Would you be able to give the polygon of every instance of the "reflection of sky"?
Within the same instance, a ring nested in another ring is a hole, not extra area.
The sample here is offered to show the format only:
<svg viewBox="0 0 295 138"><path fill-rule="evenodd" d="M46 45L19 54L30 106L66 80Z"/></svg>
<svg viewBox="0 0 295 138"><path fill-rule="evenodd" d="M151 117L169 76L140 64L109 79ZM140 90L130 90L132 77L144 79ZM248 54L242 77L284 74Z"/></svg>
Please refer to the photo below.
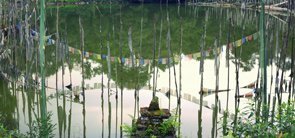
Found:
<svg viewBox="0 0 295 138"><path fill-rule="evenodd" d="M200 63L199 61L191 60L185 57L182 61L182 83L183 89L182 87L184 93L189 93L198 97L197 93L199 92L200 88L200 84L201 78L199 74L199 67ZM215 73L214 60L205 60L204 71L204 88L215 89ZM258 66L259 65L255 64L252 70L247 72L243 72L241 68L239 71L239 83L240 87L244 86L256 81L257 77ZM225 50L221 53L220 58L219 83L219 89L222 90L227 89L227 70L226 65ZM234 96L236 84L236 76L235 69L236 71L235 65L230 60L230 89L231 89L229 97L229 105L234 105ZM168 87L168 81L169 75L168 71L162 72L160 74L158 87ZM225 107L226 99L226 92L221 92L223 93L219 93L221 102L223 106L221 107ZM270 65L267 69L268 87L268 90L270 86L271 72L271 68ZM215 96L211 95L204 98L204 100L208 100L208 101L213 103ZM240 93L243 94L252 91L251 89L240 89ZM274 65L273 70L274 79L275 77L275 72L277 68ZM241 103L249 101L247 99L241 99ZM177 64L176 68L176 72L179 73L179 67ZM290 73L288 70L285 74L286 78ZM274 82L271 90L274 92ZM172 79L174 86L174 76ZM257 59L255 63L258 63ZM251 47L246 47L249 48Z"/></svg>
<svg viewBox="0 0 295 138"><path fill-rule="evenodd" d="M86 137L94 137L101 136L102 130L102 115L100 89L94 90L86 90ZM185 93L196 97L199 99L200 82L199 67L200 62L185 57L182 60L182 96ZM198 113L199 105L182 99L181 132L182 136L193 137L197 137L198 123ZM83 137L83 127L82 104L72 103L71 136L74 137ZM124 111L123 116L123 123L131 124L131 121L129 115L133 115L134 109L134 90L128 90L124 89L124 100L123 107ZM205 60L204 71L204 87L206 88L215 89L215 81L214 60ZM229 107L230 113L234 113L234 108L235 100L234 102L235 84L235 65L230 61L230 88L231 90L229 96ZM225 51L220 54L220 64L219 89L227 89L227 69L225 65ZM240 71L239 77L240 87L244 86L256 80L257 76L257 63L250 72L246 72ZM203 107L203 122L202 124L204 137L211 135L212 113L213 111ZM163 72L159 70L158 81L157 85L159 89L168 88L169 77L168 72L168 68ZM114 94L110 97L111 103L111 136L115 135L116 106ZM108 136L108 116L107 89L104 89L104 136ZM140 107L148 106L149 103L152 97L152 94L150 90L140 90ZM72 80L73 86L80 86L82 81L81 70L79 67L75 67L72 73ZM47 103L48 111L53 111L53 122L57 124L57 116L56 99L54 98ZM27 107L25 107L25 120L22 112L20 116L20 127L22 132L29 130L26 126L28 119ZM95 83L101 83L101 75L97 75L89 80L85 80L85 87L88 83L92 88ZM160 97L160 106L163 108L168 108L168 99L161 92L156 95ZM225 110L226 104L226 92L219 93L219 99L221 103L221 108ZM55 87L56 84L55 75L48 77L47 80L48 86ZM209 108L214 102L215 95L204 96L204 101L208 102ZM66 67L64 78L64 85L68 85L70 82L69 72ZM65 103L67 119L66 118L67 127L68 129L68 117L70 109L70 102L68 98L66 103ZM171 88L175 90L175 86L173 74L173 68L171 68ZM251 99L241 99L240 109L241 108L245 107L247 102L251 101ZM62 72L60 69L58 75L59 79L58 86L62 90L62 85L61 80ZM267 69L268 73L268 86L270 86L271 69L269 65ZM119 94L118 115L118 127L120 124L120 96ZM171 109L176 108L176 100L174 96L172 99ZM241 94L244 94L251 91L251 89L240 89ZM174 67L176 67L177 80L178 82L179 70L179 64ZM55 91L48 89L46 94L54 94ZM22 109L22 98L19 98L20 109ZM59 106L63 106L62 97L60 97ZM107 77L104 75L104 81L106 87L107 85ZM275 76L276 67L272 69ZM58 124L55 133L58 134ZM271 91L274 92L274 83ZM288 71L285 76L290 75ZM222 117L219 113L218 118Z"/></svg>
<svg viewBox="0 0 295 138"><path fill-rule="evenodd" d="M100 98L101 89L95 90L86 90L86 137L100 137L102 132L102 120L101 97ZM199 68L200 62L185 57L182 61L182 94L186 93L196 97L199 99L200 83L200 79ZM198 115L199 105L182 99L182 112L181 119L182 123L181 128L181 135L184 137L197 137L198 125ZM71 133L71 137L83 137L83 127L82 104L74 103L72 104ZM134 90L128 90L124 89L124 99L123 108L124 112L123 117L123 123L131 124L131 121L129 115L133 115L134 109ZM214 60L205 60L204 70L204 88L215 89L215 81ZM230 61L230 85L229 104L230 113L234 113L234 98L236 78L235 69L235 65ZM250 72L242 72L242 68L240 71L239 78L240 87L253 82L257 79L257 73L258 67L256 63ZM203 107L203 112L202 116L203 120L202 124L204 137L210 137L211 133L212 115L213 111ZM22 98L19 98L20 122L20 128L22 133L28 131L28 120L27 105L23 105L23 100ZM225 51L221 54L220 61L219 89L227 89L227 69L225 65ZM111 104L111 137L115 137L116 124L116 104L114 95L110 96ZM159 69L159 74L157 87L160 89L164 88L168 88L168 83L169 79L168 68L163 72ZM107 88L104 91L104 137L108 136L108 117ZM140 90L140 107L144 107L148 105L152 97L152 94L150 90ZM80 86L82 81L81 68L76 65L72 73L72 80L73 86ZM53 123L57 123L57 114L56 99L54 98L47 103L48 111L53 111ZM157 93L160 99L160 105L163 109L168 107L168 99L161 93ZM93 87L94 83L101 83L101 75L97 75L89 80L85 80L85 84L89 84ZM221 103L221 108L225 110L226 104L226 92L219 93L219 99ZM65 112L67 116L66 120L67 132L69 120L68 116L70 112L70 102L68 98L65 104ZM48 87L56 87L55 75L54 75L47 78ZM211 95L204 97L210 107L214 102L215 95ZM70 83L69 71L66 67L65 72L64 84L67 85ZM120 124L120 114L121 110L120 99L120 91L119 89L118 120L118 127ZM59 69L58 76L58 86L60 90L62 86L61 79L62 71ZM247 102L251 101L251 99L241 99L240 108L245 107ZM175 86L173 74L173 68L171 68L171 84L173 90ZM172 99L171 109L176 108L176 100L174 96ZM176 66L177 81L179 81L179 63ZM244 94L251 91L251 89L240 89L241 94ZM271 67L267 67L268 76L268 80L270 80ZM46 94L54 94L55 91L48 89ZM60 97L59 106L63 106L62 96ZM106 87L107 76L104 76L104 81ZM57 124L55 132L58 136L58 126ZM275 76L276 67L273 67L273 72ZM274 83L273 85L272 92L274 92ZM92 63L92 67L97 64ZM268 86L270 86L270 81L268 81ZM218 118L222 117L219 113ZM22 113L23 106L25 110ZM287 72L286 76L291 72ZM246 48L252 48L250 46ZM117 129L119 132L119 127Z"/></svg>
<svg viewBox="0 0 295 138"><path fill-rule="evenodd" d="M101 136L102 130L102 124L101 120L102 120L101 98L100 89L96 90L86 90L86 129L87 137L94 137ZM200 106L184 100L182 102L182 114L181 118L182 122L181 128L181 132L183 136L193 137L197 137L197 127L198 122L197 113ZM72 112L72 135L81 136L83 135L83 125L82 106L81 104L73 103ZM130 124L132 119L128 116L134 114L134 90L128 90L124 89L123 118L123 123ZM204 136L209 136L211 129L211 115L212 111L206 108L203 108L203 132ZM108 136L108 115L107 88L104 91L104 136ZM148 106L150 101L152 97L152 92L149 90L140 90L140 107ZM113 94L110 98L111 102L112 111L111 128L111 135L114 136L115 134L116 107L115 97ZM161 93L156 94L160 99L160 108L168 108L168 98ZM73 84L75 86L81 84L81 76L79 72L73 70L72 74ZM48 104L48 110L55 112L54 120L56 120L56 111L55 98L49 101L52 104ZM93 87L93 83L101 82L100 80L101 75L90 80L85 80L85 84L89 84ZM48 86L55 86L55 76L51 76L53 77L48 78ZM119 92L118 115L118 127L120 123L120 111L121 113L120 104L120 89ZM171 109L176 109L176 100L173 96L172 100ZM66 110L67 115L69 114L70 102L67 102L66 105L67 109ZM68 84L69 82L68 72L66 72L65 84ZM60 98L59 103L62 107L62 98ZM105 84L108 80L104 80ZM116 90L113 87L112 90ZM58 133L57 129L55 133Z"/></svg>

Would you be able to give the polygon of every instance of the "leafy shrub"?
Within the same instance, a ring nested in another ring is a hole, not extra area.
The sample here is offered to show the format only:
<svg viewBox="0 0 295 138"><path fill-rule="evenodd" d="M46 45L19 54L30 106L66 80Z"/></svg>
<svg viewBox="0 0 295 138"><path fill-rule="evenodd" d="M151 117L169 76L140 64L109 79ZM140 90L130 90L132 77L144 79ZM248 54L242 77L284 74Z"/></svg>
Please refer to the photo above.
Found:
<svg viewBox="0 0 295 138"><path fill-rule="evenodd" d="M171 117L163 121L161 124L157 125L150 125L146 127L148 128L144 131L143 135L145 136L154 137L155 135L160 136L168 136L174 133L177 128L179 128L180 124L177 120L177 116L173 115L171 115ZM126 136L131 136L138 135L137 133L136 135L137 127L135 122L135 118L133 116L129 115L132 119L132 125L125 124L120 127L122 127L122 131L124 132Z"/></svg>
<svg viewBox="0 0 295 138"><path fill-rule="evenodd" d="M132 125L124 124L121 126L122 130L126 135L127 136L132 136L136 131L136 126L134 122L135 122L135 118L131 115L128 116L132 118Z"/></svg>
<svg viewBox="0 0 295 138"><path fill-rule="evenodd" d="M24 138L29 137L25 135L20 133L16 130L8 130L2 125L4 124L0 124L0 137L3 138L15 138L13 137L20 138Z"/></svg>
<svg viewBox="0 0 295 138"><path fill-rule="evenodd" d="M47 136L48 138L52 138L54 137L54 133L53 132L55 128L55 124L52 124L51 118L52 114L53 113L48 113L46 119L42 121L41 119L37 119L37 121L33 121L31 129L31 131L26 134L19 133L17 130L9 130L2 125L4 124L0 124L0 138L30 138L28 137L38 138ZM46 124L46 126L45 126L41 124Z"/></svg>
<svg viewBox="0 0 295 138"><path fill-rule="evenodd" d="M176 128L177 129L180 125L180 124L177 120L177 116L173 115L169 118L170 119L165 120L160 124L159 128L158 128L162 136L166 136L172 133L173 133L173 130L174 132Z"/></svg>
<svg viewBox="0 0 295 138"><path fill-rule="evenodd" d="M233 127L233 123L226 128L230 131L229 132L226 136L227 137L287 137L287 138L291 137L295 137L295 108L294 110L295 102L293 101L289 103L291 104L284 103L280 106L281 110L280 114L277 108L276 114L273 118L273 123L269 117L267 121L261 121L262 115L263 114L259 114L259 116L255 116L255 112L256 112L254 103L250 103L249 106L245 107L245 108L238 112L237 124L236 128ZM223 126L225 126L224 122L223 121ZM267 116L271 117L270 115Z"/></svg>
<svg viewBox="0 0 295 138"><path fill-rule="evenodd" d="M54 133L53 132L55 128L56 124L52 124L52 120L51 119L52 113L48 113L46 118L45 120L39 119L36 120L38 121L33 121L32 130L26 134L29 135L31 137L42 137L47 136L48 138L52 138L54 137Z"/></svg>

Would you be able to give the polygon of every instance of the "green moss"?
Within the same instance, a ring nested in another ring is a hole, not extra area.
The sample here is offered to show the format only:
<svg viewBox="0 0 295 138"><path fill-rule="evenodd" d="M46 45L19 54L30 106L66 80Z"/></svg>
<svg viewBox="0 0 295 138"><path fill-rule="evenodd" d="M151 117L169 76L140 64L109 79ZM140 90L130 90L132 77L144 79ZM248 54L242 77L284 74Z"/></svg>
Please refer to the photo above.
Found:
<svg viewBox="0 0 295 138"><path fill-rule="evenodd" d="M153 116L159 116L164 115L164 114L163 110L159 109L161 110L158 110L151 112Z"/></svg>

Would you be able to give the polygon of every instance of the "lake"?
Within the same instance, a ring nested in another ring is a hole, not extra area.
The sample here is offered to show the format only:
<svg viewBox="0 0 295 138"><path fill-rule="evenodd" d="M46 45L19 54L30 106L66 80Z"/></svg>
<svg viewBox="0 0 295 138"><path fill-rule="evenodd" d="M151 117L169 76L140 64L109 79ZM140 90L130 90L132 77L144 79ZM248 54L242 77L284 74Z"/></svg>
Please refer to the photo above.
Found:
<svg viewBox="0 0 295 138"><path fill-rule="evenodd" d="M260 12L252 10L244 10L232 8L205 7L171 4L167 6L158 4L96 5L71 5L56 7L48 6L46 10L46 33L48 37L45 52L45 60L47 107L47 111L51 113L52 123L57 125L54 131L55 137L127 137L119 127L124 124L131 125L132 119L140 116L139 107L148 107L154 93L159 99L159 108L166 108L175 114L180 125L176 132L177 136L186 137L210 137L213 129L220 128L224 111L228 108L229 116L229 124L234 119L236 108L242 109L254 102L254 98L239 98L238 104L235 97L238 90L240 96L253 91L253 88L241 88L258 80L259 60L259 16ZM33 11L30 7L30 29L23 28L3 46L15 46L11 50L8 58L0 58L1 67L0 94L0 121L9 128L18 130L24 133L31 130L33 121L40 117L39 94L40 85L38 42L33 38L39 35L32 35L26 38L26 33L39 32L35 23L39 22ZM275 83L276 70L282 71L278 56L282 42L283 32L287 29L286 16L268 13L265 17L267 26L266 35L270 36L266 41L268 57L267 61L267 90L270 95L274 95ZM284 76L284 88L288 86L290 79L292 52L291 43L286 54L285 72L278 76ZM201 88L215 90L218 83L218 94L208 92L200 94ZM222 130L218 129L216 135L222 137ZM287 99L288 93L283 93L283 99ZM72 86L72 90L67 89L68 84Z"/></svg>

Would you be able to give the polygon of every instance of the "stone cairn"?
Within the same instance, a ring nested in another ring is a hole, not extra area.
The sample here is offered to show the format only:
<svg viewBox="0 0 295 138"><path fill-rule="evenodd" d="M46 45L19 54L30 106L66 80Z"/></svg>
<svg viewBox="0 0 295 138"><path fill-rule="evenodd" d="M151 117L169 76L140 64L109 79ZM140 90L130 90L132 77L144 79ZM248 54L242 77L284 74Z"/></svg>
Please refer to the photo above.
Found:
<svg viewBox="0 0 295 138"><path fill-rule="evenodd" d="M136 124L136 132L134 133L134 137L148 137L152 135L158 137L175 137L175 128L171 127L166 133L167 134L163 134L163 132L161 132L160 127L163 122L165 119L169 119L171 115L169 110L167 109L160 109L159 106L159 102L158 97L154 97L150 103L149 107L144 107L140 108L140 115L141 115L137 120L135 126Z"/></svg>

